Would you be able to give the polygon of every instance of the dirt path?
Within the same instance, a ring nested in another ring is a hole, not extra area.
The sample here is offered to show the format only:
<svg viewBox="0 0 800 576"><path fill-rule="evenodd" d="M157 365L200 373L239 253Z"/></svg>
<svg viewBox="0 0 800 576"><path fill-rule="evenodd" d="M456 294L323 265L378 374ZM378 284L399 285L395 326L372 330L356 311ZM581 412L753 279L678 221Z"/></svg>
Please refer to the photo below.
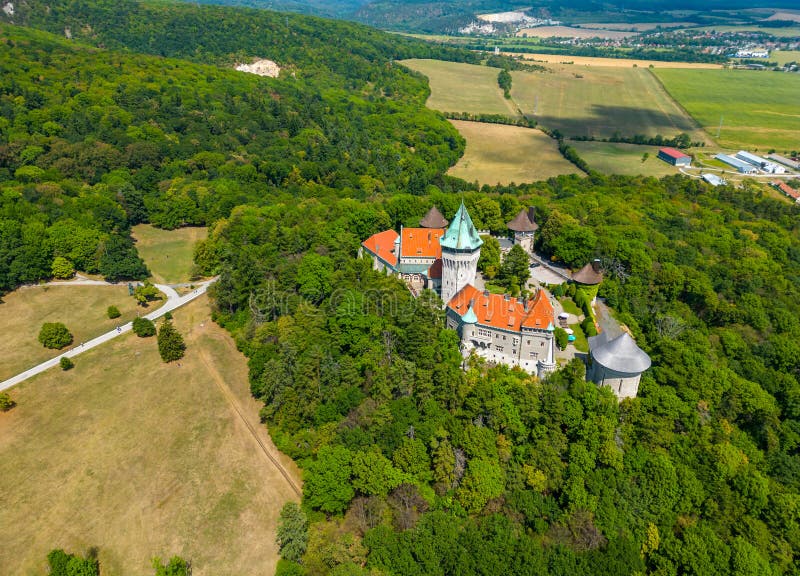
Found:
<svg viewBox="0 0 800 576"><path fill-rule="evenodd" d="M242 406L237 397L217 369L213 360L205 348L200 347L199 351L201 359L207 370L230 406L247 429L253 439L258 445L263 453L280 473L298 497L302 497L302 489L299 481L296 477L298 472L290 473L281 461L281 456L268 434L260 422L253 423L251 415L253 411ZM231 350L231 354L239 354L238 350ZM226 345L230 347L232 343L225 341Z"/></svg>

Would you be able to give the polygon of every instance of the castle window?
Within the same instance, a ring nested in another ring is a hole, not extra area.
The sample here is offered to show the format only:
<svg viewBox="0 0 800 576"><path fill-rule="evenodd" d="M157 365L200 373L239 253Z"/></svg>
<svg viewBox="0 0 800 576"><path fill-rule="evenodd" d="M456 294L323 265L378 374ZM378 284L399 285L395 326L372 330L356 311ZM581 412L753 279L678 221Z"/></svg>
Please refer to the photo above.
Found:
<svg viewBox="0 0 800 576"><path fill-rule="evenodd" d="M496 350L500 352L503 352L503 348L502 346L496 345Z"/></svg>

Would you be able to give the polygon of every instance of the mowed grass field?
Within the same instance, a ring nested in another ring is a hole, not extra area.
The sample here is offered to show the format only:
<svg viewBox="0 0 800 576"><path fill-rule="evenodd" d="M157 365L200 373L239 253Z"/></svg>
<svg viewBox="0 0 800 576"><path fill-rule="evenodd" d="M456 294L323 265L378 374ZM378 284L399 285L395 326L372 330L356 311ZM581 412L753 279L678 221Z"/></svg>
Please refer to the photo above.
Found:
<svg viewBox="0 0 800 576"><path fill-rule="evenodd" d="M471 182L477 181L481 184L501 184L533 182L564 174L577 173L577 168L561 156L554 140L538 130L521 127L465 121L451 121L465 138L467 142L465 153L458 163L449 170L448 174Z"/></svg>
<svg viewBox="0 0 800 576"><path fill-rule="evenodd" d="M657 158L659 147L617 143L569 141L569 143L589 165L593 169L599 172L608 174L637 175L660 177L677 174L678 169ZM649 156L643 162L643 157L646 152Z"/></svg>
<svg viewBox="0 0 800 576"><path fill-rule="evenodd" d="M460 112L494 114L500 114L518 118L518 113L511 102L505 99L497 81L499 69L483 66L426 59L413 59L399 62L409 68L427 76L430 84L431 94L427 102L429 108L445 112Z"/></svg>
<svg viewBox="0 0 800 576"><path fill-rule="evenodd" d="M757 149L763 151L774 148L779 151L798 150L800 143L800 75L744 70L677 70L655 69L655 73L672 96L711 134L715 135L722 116L723 123L717 143L723 147Z"/></svg>
<svg viewBox="0 0 800 576"><path fill-rule="evenodd" d="M175 312L175 324L187 341L187 354L180 363L165 364L159 359L155 338L141 339L130 333L76 358L76 368L65 373L55 368L10 390L18 406L8 413L0 413L0 572L11 575L44 574L47 551L58 547L82 553L92 546L98 547L102 573L118 576L152 576L151 557L177 554L192 560L194 576L252 576L274 573L277 560L275 529L281 505L296 497L264 450L290 468L291 462L276 452L258 419L258 404L250 398L246 362L228 335L212 321L205 296Z"/></svg>
<svg viewBox="0 0 800 576"><path fill-rule="evenodd" d="M648 69L568 65L555 65L552 73L512 72L512 98L525 114L533 115L542 126L558 130L567 137L610 137L617 132L624 136L639 134L650 136L660 134L666 137L673 137L684 131L695 140L706 140L706 135L696 128L696 123L681 110L665 91Z"/></svg>
<svg viewBox="0 0 800 576"><path fill-rule="evenodd" d="M187 227L169 231L156 228L150 225L141 224L133 227L133 236L136 241L136 249L149 267L154 281L167 284L187 282L191 280L193 261L193 250L197 241L205 239L207 235L207 227Z"/></svg>
<svg viewBox="0 0 800 576"><path fill-rule="evenodd" d="M43 286L25 287L3 296L0 311L0 382L63 352L44 348L37 339L42 324L46 322L63 322L74 336L72 347L89 340L133 319L137 316L137 304L133 297L128 295L128 290L125 284L113 286ZM123 316L114 320L107 318L107 308L111 305L117 306ZM151 311L162 304L154 300L147 309L138 307L140 311Z"/></svg>
<svg viewBox="0 0 800 576"><path fill-rule="evenodd" d="M777 50L771 52L768 60L782 65L786 64L790 62L795 62L800 63L800 51L796 50Z"/></svg>

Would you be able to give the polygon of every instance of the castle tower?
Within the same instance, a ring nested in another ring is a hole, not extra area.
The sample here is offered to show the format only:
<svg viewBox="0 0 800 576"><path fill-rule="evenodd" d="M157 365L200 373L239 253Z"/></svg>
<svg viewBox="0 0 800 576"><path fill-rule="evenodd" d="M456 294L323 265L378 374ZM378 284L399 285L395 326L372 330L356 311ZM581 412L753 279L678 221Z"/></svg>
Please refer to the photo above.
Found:
<svg viewBox="0 0 800 576"><path fill-rule="evenodd" d="M528 254L533 254L533 248L535 236L535 231L539 229L535 221L535 207L530 206L527 211L523 209L506 225L514 234L514 243L521 245Z"/></svg>
<svg viewBox="0 0 800 576"><path fill-rule="evenodd" d="M477 265L480 254L480 248L483 244L462 200L461 205L458 210L444 235L440 240L440 244L442 251L442 283L441 294L442 300L446 304L465 286L474 282L477 272Z"/></svg>
<svg viewBox="0 0 800 576"><path fill-rule="evenodd" d="M555 351L554 326L551 322L547 328L548 333L547 344L547 350L545 356L538 361L537 372L538 377L541 379L556 370Z"/></svg>

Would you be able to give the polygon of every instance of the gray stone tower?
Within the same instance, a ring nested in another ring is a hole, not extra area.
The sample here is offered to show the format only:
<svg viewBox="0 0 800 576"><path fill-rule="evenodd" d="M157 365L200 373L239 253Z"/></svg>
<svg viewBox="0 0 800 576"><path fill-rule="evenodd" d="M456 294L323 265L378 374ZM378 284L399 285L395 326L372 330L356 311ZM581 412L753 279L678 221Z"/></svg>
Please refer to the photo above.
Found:
<svg viewBox="0 0 800 576"><path fill-rule="evenodd" d="M458 210L444 235L440 240L440 244L442 251L442 281L441 296L445 305L465 286L474 282L477 272L477 265L480 254L480 248L483 243L462 201L461 205Z"/></svg>

